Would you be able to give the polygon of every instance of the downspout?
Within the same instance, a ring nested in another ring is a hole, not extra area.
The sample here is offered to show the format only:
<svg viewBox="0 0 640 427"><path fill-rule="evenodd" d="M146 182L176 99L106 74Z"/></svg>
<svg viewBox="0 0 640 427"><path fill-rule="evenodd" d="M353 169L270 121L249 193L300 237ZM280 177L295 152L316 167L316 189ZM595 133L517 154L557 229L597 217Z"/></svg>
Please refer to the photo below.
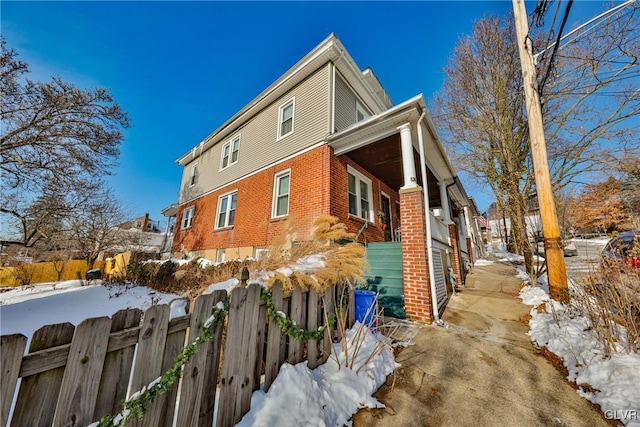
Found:
<svg viewBox="0 0 640 427"><path fill-rule="evenodd" d="M433 315L435 323L441 326L445 326L445 323L440 319L437 301L435 282L435 275L432 257L433 251L432 233L430 215L430 210L425 156L424 143L421 123L426 115L426 110L422 108L422 113L417 123L418 142L420 155L420 164L424 198L424 204L426 224L426 233L428 257L428 263L430 287L431 291Z"/></svg>

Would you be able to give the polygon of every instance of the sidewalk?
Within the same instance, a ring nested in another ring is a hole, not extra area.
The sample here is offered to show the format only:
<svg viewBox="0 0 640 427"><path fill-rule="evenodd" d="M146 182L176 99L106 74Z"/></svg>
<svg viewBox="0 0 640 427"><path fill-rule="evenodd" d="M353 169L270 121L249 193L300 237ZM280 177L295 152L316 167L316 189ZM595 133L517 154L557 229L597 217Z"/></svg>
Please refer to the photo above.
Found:
<svg viewBox="0 0 640 427"><path fill-rule="evenodd" d="M527 334L529 307L523 305L517 295L521 282L515 278L516 271L513 266L497 263L489 266L477 266L467 278L467 283L461 292L451 298L443 316L447 328L432 325L423 327L414 339L415 345L401 351L396 360L402 366L375 395L385 405L385 409L359 411L353 418L353 427L382 426L570 426L611 426L591 403L579 396L550 362L536 352Z"/></svg>

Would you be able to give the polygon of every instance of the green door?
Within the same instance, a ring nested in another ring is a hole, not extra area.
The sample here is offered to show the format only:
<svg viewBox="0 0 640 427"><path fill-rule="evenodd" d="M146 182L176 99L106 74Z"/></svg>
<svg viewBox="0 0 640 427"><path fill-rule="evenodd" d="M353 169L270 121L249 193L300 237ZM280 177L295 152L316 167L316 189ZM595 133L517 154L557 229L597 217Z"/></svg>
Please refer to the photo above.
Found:
<svg viewBox="0 0 640 427"><path fill-rule="evenodd" d="M384 310L384 315L402 319L406 317L404 303L404 291L402 261L402 253L401 242L381 242L377 243L368 243L366 253L370 269L366 277L367 285L367 289L377 292L379 304Z"/></svg>

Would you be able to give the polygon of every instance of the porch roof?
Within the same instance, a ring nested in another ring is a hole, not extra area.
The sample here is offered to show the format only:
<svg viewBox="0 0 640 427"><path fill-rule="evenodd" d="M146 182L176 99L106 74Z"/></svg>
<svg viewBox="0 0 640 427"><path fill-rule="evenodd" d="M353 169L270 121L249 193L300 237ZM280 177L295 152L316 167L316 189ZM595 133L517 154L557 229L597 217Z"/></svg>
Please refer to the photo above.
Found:
<svg viewBox="0 0 640 427"><path fill-rule="evenodd" d="M326 137L326 142L333 148L336 155L348 154L358 157L358 163L365 167L369 165L380 165L380 153L372 147L368 150L362 149L375 143L392 138L398 138L399 131L398 127L407 123L411 124L412 139L416 160L419 165L419 151L417 127L421 125L425 152L425 163L439 181L445 181L453 179L456 175L456 171L451 164L426 107L423 95L419 94L379 114L375 114L340 131ZM396 171L401 170L401 151L398 143L397 147L391 148L385 152L384 165ZM426 114L418 124L422 111ZM420 174L418 165L417 172Z"/></svg>

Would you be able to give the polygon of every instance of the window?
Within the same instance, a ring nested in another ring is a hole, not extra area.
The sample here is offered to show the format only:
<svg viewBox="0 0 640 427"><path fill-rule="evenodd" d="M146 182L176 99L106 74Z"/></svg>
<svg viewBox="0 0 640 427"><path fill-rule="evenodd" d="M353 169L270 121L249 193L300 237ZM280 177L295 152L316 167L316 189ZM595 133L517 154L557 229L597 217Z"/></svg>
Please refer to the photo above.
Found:
<svg viewBox="0 0 640 427"><path fill-rule="evenodd" d="M290 181L290 170L288 170L275 175L274 190L273 208L272 217L278 217L288 215L289 207Z"/></svg>
<svg viewBox="0 0 640 427"><path fill-rule="evenodd" d="M218 249L217 252L216 258L216 262L220 263L225 262L226 258L226 250L224 249Z"/></svg>
<svg viewBox="0 0 640 427"><path fill-rule="evenodd" d="M238 161L240 141L240 136L238 136L233 139L225 144L222 149L221 170L229 166L234 164Z"/></svg>
<svg viewBox="0 0 640 427"><path fill-rule="evenodd" d="M194 164L191 170L190 183L189 185L192 186L197 182L198 164Z"/></svg>
<svg viewBox="0 0 640 427"><path fill-rule="evenodd" d="M348 169L348 187L349 209L349 213L364 219L368 221L372 220L371 208L372 192L372 184L370 180L350 167Z"/></svg>
<svg viewBox="0 0 640 427"><path fill-rule="evenodd" d="M182 223L181 228L183 229L188 228L192 226L194 216L195 208L196 207L192 206L188 208L183 212Z"/></svg>
<svg viewBox="0 0 640 427"><path fill-rule="evenodd" d="M237 195L237 191L233 192L219 197L216 224L216 228L230 227L234 225L236 206Z"/></svg>
<svg viewBox="0 0 640 427"><path fill-rule="evenodd" d="M356 100L356 122L362 121L363 120L368 117L369 117L369 115L366 109Z"/></svg>
<svg viewBox="0 0 640 427"><path fill-rule="evenodd" d="M255 248L254 251L254 259L258 260L262 260L267 258L268 256L268 249L264 248Z"/></svg>
<svg viewBox="0 0 640 427"><path fill-rule="evenodd" d="M286 136L294 132L294 108L295 98L293 98L281 106L280 105L279 112L279 118L278 139L284 138Z"/></svg>

